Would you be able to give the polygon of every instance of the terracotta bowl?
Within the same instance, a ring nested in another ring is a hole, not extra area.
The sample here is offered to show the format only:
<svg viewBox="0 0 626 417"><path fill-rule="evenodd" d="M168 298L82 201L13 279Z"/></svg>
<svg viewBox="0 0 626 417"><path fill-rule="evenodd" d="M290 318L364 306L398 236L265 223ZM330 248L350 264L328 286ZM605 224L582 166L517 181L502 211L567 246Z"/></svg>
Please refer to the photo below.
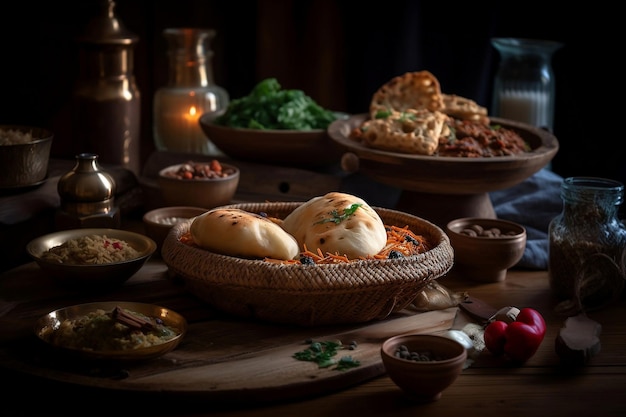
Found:
<svg viewBox="0 0 626 417"><path fill-rule="evenodd" d="M497 282L505 279L507 270L515 265L522 257L525 250L527 237L525 228L517 223L500 219L480 218L463 218L450 221L445 228L450 239L455 255L454 271L474 281L487 282Z"/></svg>
<svg viewBox="0 0 626 417"><path fill-rule="evenodd" d="M221 178L203 179L187 179L175 178L167 174L177 171L184 163L172 165L160 170L157 179L165 205L168 206L189 206L209 209L230 203L236 193L240 177L240 170L236 166L220 162L223 169L229 169L234 172L230 175Z"/></svg>
<svg viewBox="0 0 626 417"><path fill-rule="evenodd" d="M458 342L443 336L423 334L398 335L388 339L381 346L381 357L387 373L390 378L410 399L420 402L429 402L438 400L442 397L442 392L452 384L462 372L467 356L466 348Z"/></svg>
<svg viewBox="0 0 626 417"><path fill-rule="evenodd" d="M317 129L306 131L299 130L257 129L234 128L218 125L213 122L223 111L205 113L200 119L199 122L205 134L220 150L233 159L262 163L298 167L310 167L321 166L339 162L342 154L340 147L330 139L326 130L322 129Z"/></svg>
<svg viewBox="0 0 626 417"><path fill-rule="evenodd" d="M208 210L200 207L180 206L172 206L159 208L146 212L143 217L143 222L147 236L154 240L157 245L157 251L159 251L165 238L173 226L183 221L186 221L206 212Z"/></svg>

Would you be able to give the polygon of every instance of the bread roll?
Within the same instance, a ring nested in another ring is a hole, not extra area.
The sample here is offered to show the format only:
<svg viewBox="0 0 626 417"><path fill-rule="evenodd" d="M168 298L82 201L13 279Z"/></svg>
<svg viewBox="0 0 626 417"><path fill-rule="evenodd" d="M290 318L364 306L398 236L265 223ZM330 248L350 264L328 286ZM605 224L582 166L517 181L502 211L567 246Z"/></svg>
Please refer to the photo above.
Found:
<svg viewBox="0 0 626 417"><path fill-rule="evenodd" d="M387 240L387 234L384 223L376 211L360 198L352 195L338 192L332 192L322 196L316 197L304 203L287 216L282 223L283 229L291 235L295 237L301 249L305 248L316 253L318 248L324 253L330 253L344 255L351 259L375 255L383 249ZM359 205L354 209L354 204Z"/></svg>
<svg viewBox="0 0 626 417"><path fill-rule="evenodd" d="M221 254L245 258L268 258L284 260L296 259L300 252L298 245L294 237L290 235L277 224L265 217L239 209L218 208L209 211L195 218L190 227L190 232L194 243L205 249Z"/></svg>

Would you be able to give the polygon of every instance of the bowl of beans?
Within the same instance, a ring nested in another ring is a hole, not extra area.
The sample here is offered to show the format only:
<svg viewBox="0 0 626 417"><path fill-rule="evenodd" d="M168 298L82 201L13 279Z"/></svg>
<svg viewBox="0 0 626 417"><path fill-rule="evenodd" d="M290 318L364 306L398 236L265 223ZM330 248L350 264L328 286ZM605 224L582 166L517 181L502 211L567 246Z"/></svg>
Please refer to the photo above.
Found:
<svg viewBox="0 0 626 417"><path fill-rule="evenodd" d="M444 336L428 334L407 334L391 337L383 342L380 352L383 363L388 376L405 394L407 398L416 402L430 402L439 400L444 390L454 383L464 368L467 357L467 350L462 344L455 340Z"/></svg>
<svg viewBox="0 0 626 417"><path fill-rule="evenodd" d="M190 161L169 166L160 170L158 176L158 183L165 206L188 206L209 209L230 203L236 192L240 177L240 170L235 166L221 162L216 159L209 161L198 162Z"/></svg>
<svg viewBox="0 0 626 417"><path fill-rule="evenodd" d="M527 238L526 229L520 224L502 219L484 218L470 218L453 219L446 226L446 231L454 251L454 261L453 272L475 281L484 282L496 282L505 280L507 270L515 266L521 259L525 251Z"/></svg>

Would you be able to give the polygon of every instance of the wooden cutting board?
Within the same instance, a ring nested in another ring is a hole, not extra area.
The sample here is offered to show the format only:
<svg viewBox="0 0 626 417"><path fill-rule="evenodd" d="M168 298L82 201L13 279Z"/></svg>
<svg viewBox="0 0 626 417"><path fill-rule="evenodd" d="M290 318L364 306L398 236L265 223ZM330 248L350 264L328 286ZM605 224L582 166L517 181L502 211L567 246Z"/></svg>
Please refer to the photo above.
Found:
<svg viewBox="0 0 626 417"><path fill-rule="evenodd" d="M419 313L404 311L383 321L357 325L309 328L254 322L224 316L204 305L185 292L182 287L166 277L166 270L150 264L119 291L107 295L106 299L147 302L170 308L185 316L189 322L189 331L177 349L159 358L141 363L91 363L63 357L41 345L30 331L33 319L61 306L94 301L50 289L36 295L13 300L14 307L8 306L0 320L3 329L13 328L0 339L0 366L48 379L92 388L151 393L178 398L194 397L221 402L237 401L244 397L248 401L269 401L293 399L330 393L382 375L385 371L379 353L382 342L393 335L408 333L441 333L451 328L458 308ZM319 341L340 340L346 346L355 341L357 348L341 350L337 357L349 356L360 362L360 366L343 371L327 368L320 369L316 363L295 360L292 355L309 347L307 339ZM25 268L20 275L20 288L27 281L41 280L39 270Z"/></svg>

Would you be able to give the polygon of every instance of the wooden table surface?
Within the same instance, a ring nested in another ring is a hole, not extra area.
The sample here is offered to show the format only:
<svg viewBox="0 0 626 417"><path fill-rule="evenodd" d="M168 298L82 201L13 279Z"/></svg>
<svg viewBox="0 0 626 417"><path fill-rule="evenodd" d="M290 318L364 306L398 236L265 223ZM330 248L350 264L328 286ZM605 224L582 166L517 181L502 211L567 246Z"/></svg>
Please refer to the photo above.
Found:
<svg viewBox="0 0 626 417"><path fill-rule="evenodd" d="M519 416L570 416L575 415L626 416L626 302L623 298L617 305L589 313L589 317L602 325L601 350L586 366L578 368L563 367L554 349L554 341L566 318L556 314L554 308L557 303L550 292L547 271L509 270L505 282L477 284L456 275L454 271L438 281L453 290L464 291L496 307L513 306L534 308L542 313L547 323L547 334L537 353L521 367L513 365L484 351L444 393L439 401L426 404L411 403L393 382L383 373L341 387L330 384L326 393L319 393L319 387L309 395L282 400L260 401L251 393L242 392L239 398L222 401L216 394L191 398L167 395L163 392L146 393L119 389L107 389L59 380L43 371L34 374L17 360L6 363L6 355L0 355L0 377L3 383L0 405L0 416L105 416L118 415L181 416L316 416L452 416L475 415L504 417ZM35 319L55 308L84 301L81 297L65 294L42 282L36 264L28 263L0 274L0 352L7 352L6 347L28 334ZM189 300L165 278L167 269L157 255L134 277L116 293L101 297L165 304L177 311L182 308L189 315L198 310L193 306L179 304L181 300ZM286 341L301 337L307 331L277 331L269 326L271 337L279 333ZM238 337L242 345L253 345L261 333L242 333ZM256 186L251 183L249 189L254 191Z"/></svg>
<svg viewBox="0 0 626 417"><path fill-rule="evenodd" d="M519 416L624 415L626 408L626 302L588 315L602 325L602 351L583 368L562 367L554 349L554 340L564 320L553 311L556 301L550 294L547 271L524 271L510 270L505 282L482 284L468 282L452 272L439 281L451 289L464 291L497 307L510 305L535 308L543 314L547 323L547 334L536 355L522 366L513 366L501 358L495 358L484 351L443 394L441 400L427 404L414 404L383 374L330 392L281 401L249 402L244 391L239 399L222 402L214 396L188 398L164 395L158 392L149 393L104 389L58 381L41 375L34 376L25 370L0 365L0 376L3 382L1 415L56 416L150 415L157 416L341 416L390 415L407 416L448 416L464 414L494 416ZM2 328L0 348L25 333L24 321L15 319L38 315L51 306L77 299L40 284L35 289L27 277L36 276L36 264L27 264L0 275L0 324ZM138 281L135 277L114 296L148 302L167 302L172 295L163 279L167 269L157 257L146 265L147 270ZM249 338L259 337L251 333Z"/></svg>

